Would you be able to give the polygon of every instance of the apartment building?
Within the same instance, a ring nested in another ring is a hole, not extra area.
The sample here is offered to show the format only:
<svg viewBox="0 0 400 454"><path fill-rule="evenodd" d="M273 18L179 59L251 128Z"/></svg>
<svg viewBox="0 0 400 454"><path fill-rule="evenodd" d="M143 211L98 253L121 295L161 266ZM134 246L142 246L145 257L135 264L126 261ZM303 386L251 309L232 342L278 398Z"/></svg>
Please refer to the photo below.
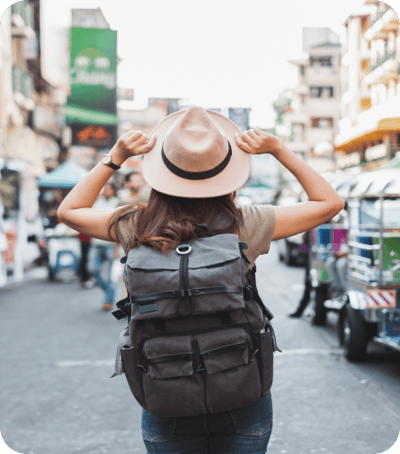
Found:
<svg viewBox="0 0 400 454"><path fill-rule="evenodd" d="M400 44L399 21L395 11L385 3L374 0L367 0L346 20L345 25L347 33L346 52L343 58L343 79L342 118L339 124L339 132L335 139L337 168L349 171L370 170L386 163L400 148Z"/></svg>
<svg viewBox="0 0 400 454"><path fill-rule="evenodd" d="M339 36L329 28L303 28L303 55L299 58L288 62L298 67L298 82L294 88L286 90L285 96L291 97L290 106L283 115L283 122L291 131L286 145L293 151L301 155L312 166L317 170L322 171L332 170L334 166L333 157L333 140L338 131L340 115L341 85L341 46Z"/></svg>

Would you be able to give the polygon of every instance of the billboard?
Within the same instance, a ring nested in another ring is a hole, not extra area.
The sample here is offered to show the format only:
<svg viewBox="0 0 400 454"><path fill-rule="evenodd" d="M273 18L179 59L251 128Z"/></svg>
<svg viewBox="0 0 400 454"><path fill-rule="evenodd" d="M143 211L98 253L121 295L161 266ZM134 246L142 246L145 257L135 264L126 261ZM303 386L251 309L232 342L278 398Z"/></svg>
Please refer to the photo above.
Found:
<svg viewBox="0 0 400 454"><path fill-rule="evenodd" d="M101 131L108 131L104 134L98 134L97 145L106 147L112 145L116 139L117 117L117 80L116 76L117 60L117 32L109 29L83 28L71 27L70 51L71 55L70 66L70 95L67 100L66 113L66 121L74 131L78 129L97 130L102 127ZM77 140L78 135L73 133L73 145L84 145L85 141ZM94 138L91 134L87 134L89 141L87 145L93 145Z"/></svg>

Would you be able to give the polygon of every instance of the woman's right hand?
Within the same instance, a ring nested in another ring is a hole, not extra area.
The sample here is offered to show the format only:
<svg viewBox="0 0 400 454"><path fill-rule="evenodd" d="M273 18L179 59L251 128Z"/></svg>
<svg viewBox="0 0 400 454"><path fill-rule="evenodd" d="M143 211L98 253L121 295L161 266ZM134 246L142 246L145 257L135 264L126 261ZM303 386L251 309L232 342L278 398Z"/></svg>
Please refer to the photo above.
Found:
<svg viewBox="0 0 400 454"><path fill-rule="evenodd" d="M251 130L244 131L242 135L235 134L235 140L238 146L243 150L251 154L258 154L269 153L273 155L280 149L283 144L276 136L266 133L258 129L249 129Z"/></svg>
<svg viewBox="0 0 400 454"><path fill-rule="evenodd" d="M118 165L123 162L130 157L135 156L149 152L152 149L156 142L156 136L154 135L149 138L148 140L148 136L140 131L131 130L121 136L110 152L111 156L117 161L115 163Z"/></svg>

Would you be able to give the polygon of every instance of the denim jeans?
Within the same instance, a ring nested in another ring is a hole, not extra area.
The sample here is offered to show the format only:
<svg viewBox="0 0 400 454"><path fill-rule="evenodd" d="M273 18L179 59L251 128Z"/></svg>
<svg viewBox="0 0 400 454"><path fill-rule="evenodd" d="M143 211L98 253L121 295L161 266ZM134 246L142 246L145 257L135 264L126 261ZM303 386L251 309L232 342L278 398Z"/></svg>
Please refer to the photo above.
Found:
<svg viewBox="0 0 400 454"><path fill-rule="evenodd" d="M143 410L142 417L142 430L143 438L148 453L193 454L262 454L266 452L272 429L272 407L271 392L254 404L234 410L218 413L189 417L175 418L165 418L154 416Z"/></svg>
<svg viewBox="0 0 400 454"><path fill-rule="evenodd" d="M112 282L111 275L112 264L114 259L114 244L104 246L102 245L92 245L90 251L90 259L92 267L92 272L98 285L105 293L105 302L108 303L113 304L115 291L114 283Z"/></svg>

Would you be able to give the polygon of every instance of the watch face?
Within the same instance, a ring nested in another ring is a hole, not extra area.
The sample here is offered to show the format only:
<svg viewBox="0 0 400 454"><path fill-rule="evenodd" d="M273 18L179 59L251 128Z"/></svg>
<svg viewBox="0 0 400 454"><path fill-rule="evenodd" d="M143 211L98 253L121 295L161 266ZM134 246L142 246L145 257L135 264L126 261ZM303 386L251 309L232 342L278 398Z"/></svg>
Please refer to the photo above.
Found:
<svg viewBox="0 0 400 454"><path fill-rule="evenodd" d="M102 162L107 165L111 162L111 157L107 154L105 154L102 159Z"/></svg>

